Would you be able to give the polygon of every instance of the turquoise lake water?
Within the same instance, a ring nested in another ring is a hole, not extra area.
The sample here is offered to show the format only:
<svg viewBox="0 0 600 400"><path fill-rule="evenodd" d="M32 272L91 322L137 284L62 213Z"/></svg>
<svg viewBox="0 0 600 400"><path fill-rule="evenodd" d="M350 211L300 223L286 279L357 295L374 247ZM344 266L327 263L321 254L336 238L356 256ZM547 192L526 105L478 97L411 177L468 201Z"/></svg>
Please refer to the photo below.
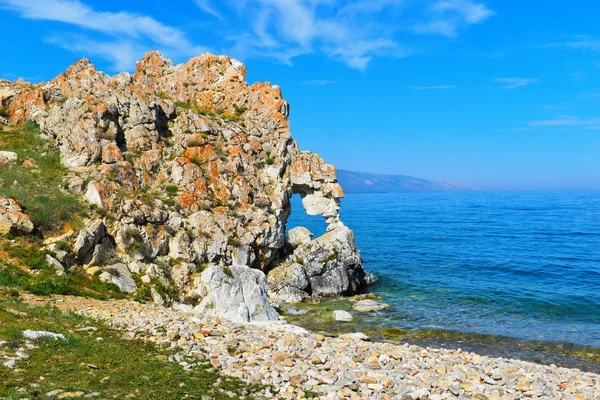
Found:
<svg viewBox="0 0 600 400"><path fill-rule="evenodd" d="M349 194L342 202L342 221L355 231L357 244L362 253L365 269L379 276L379 282L370 289L391 305L391 309L376 314L377 323L401 328L436 329L506 336L522 340L557 341L600 348L600 191L577 192L451 193ZM288 227L305 226L317 235L326 228L320 217L308 217L302 209L298 196L294 196L292 213Z"/></svg>

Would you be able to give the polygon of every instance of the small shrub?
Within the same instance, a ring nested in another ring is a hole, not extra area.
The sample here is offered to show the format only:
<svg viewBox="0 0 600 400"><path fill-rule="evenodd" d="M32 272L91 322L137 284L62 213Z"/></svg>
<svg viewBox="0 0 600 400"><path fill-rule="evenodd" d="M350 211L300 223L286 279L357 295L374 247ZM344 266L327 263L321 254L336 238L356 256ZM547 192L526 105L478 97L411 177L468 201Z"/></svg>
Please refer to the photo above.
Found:
<svg viewBox="0 0 600 400"><path fill-rule="evenodd" d="M235 113L239 116L243 115L247 110L247 108L242 106L234 105Z"/></svg>
<svg viewBox="0 0 600 400"><path fill-rule="evenodd" d="M178 186L174 185L167 185L165 189L168 195L172 196L176 196L179 192L179 190Z"/></svg>
<svg viewBox="0 0 600 400"><path fill-rule="evenodd" d="M1 107L0 110L0 117L9 118L10 116L9 112L8 111L7 107Z"/></svg>
<svg viewBox="0 0 600 400"><path fill-rule="evenodd" d="M62 251L69 252L71 251L71 247L69 243L63 240L61 240L54 243L54 244L57 250Z"/></svg>
<svg viewBox="0 0 600 400"><path fill-rule="evenodd" d="M227 156L226 152L218 145L215 145L214 148L215 152L218 156L222 158Z"/></svg>
<svg viewBox="0 0 600 400"><path fill-rule="evenodd" d="M25 122L25 123L23 126L24 131L28 133L38 133L40 128L40 127L36 122L29 120Z"/></svg>
<svg viewBox="0 0 600 400"><path fill-rule="evenodd" d="M254 200L254 205L257 207L261 208L268 207L271 205L271 202L267 200L259 199L255 201Z"/></svg>
<svg viewBox="0 0 600 400"><path fill-rule="evenodd" d="M269 157L269 159L268 157L265 161L265 164L269 165L273 165L275 162L275 160L274 159Z"/></svg>
<svg viewBox="0 0 600 400"><path fill-rule="evenodd" d="M143 236L140 232L133 228L126 228L123 234L123 238L128 243L126 246L126 251L131 253L138 254L145 252L145 245Z"/></svg>
<svg viewBox="0 0 600 400"><path fill-rule="evenodd" d="M187 147L200 147L204 145L204 142L200 140L190 140L188 141L187 142Z"/></svg>
<svg viewBox="0 0 600 400"><path fill-rule="evenodd" d="M236 247L241 245L242 244L240 240L236 238L233 237L229 237L228 240L228 244L232 246L236 246Z"/></svg>
<svg viewBox="0 0 600 400"><path fill-rule="evenodd" d="M100 260L100 264L103 265L113 265L118 263L122 261L119 255L116 251L116 250L111 248L105 251L104 252Z"/></svg>
<svg viewBox="0 0 600 400"><path fill-rule="evenodd" d="M135 293L133 299L138 302L143 303L145 303L151 300L152 296L151 295L151 290L149 286L141 286Z"/></svg>
<svg viewBox="0 0 600 400"><path fill-rule="evenodd" d="M204 161L201 157L197 156L194 156L190 158L190 162L196 165L201 165L205 162Z"/></svg>
<svg viewBox="0 0 600 400"><path fill-rule="evenodd" d="M161 91L156 94L157 96L158 97L164 100L170 100L171 98L165 93Z"/></svg>
<svg viewBox="0 0 600 400"><path fill-rule="evenodd" d="M130 150L132 151L128 151L123 154L126 161L127 161L131 164L134 165L136 160L142 155L142 151L140 150Z"/></svg>
<svg viewBox="0 0 600 400"><path fill-rule="evenodd" d="M329 256L320 261L324 264L332 261L336 261L338 258L338 253L337 249L334 248Z"/></svg>

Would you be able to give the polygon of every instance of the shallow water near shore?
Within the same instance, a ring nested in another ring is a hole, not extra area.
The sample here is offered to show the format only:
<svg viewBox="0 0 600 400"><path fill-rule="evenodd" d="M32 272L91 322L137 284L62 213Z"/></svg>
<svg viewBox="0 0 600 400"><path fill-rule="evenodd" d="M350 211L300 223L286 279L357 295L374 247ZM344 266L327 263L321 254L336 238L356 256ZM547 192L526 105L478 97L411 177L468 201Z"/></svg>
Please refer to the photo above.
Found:
<svg viewBox="0 0 600 400"><path fill-rule="evenodd" d="M353 230L367 270L378 276L380 281L369 289L392 307L388 310L363 316L357 327L368 329L374 339L387 328L396 328L409 333L400 335L412 343L457 347L486 354L518 358L597 371L598 350L600 346L600 191L579 192L441 193L350 194L342 203L342 220ZM305 226L317 235L325 230L324 222L319 217L309 217L303 212L299 198L295 197L289 227ZM297 322L304 326L316 323L307 318L304 324L300 318Z"/></svg>

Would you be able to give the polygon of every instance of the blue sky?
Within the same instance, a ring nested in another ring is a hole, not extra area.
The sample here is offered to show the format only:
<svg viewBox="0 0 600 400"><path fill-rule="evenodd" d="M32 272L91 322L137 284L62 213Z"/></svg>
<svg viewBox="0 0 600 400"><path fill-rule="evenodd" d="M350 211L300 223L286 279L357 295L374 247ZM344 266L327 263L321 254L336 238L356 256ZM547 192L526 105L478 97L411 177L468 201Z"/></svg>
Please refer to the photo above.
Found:
<svg viewBox="0 0 600 400"><path fill-rule="evenodd" d="M600 189L600 33L597 22L600 6L596 1L518 0L185 0L176 1L0 0L1 45L0 77L38 81L51 79L80 57L87 57L108 74L131 69L147 50L158 49L178 63L206 51L234 56L247 64L249 81L270 81L280 85L292 107L292 132L302 149L315 151L339 168L369 172L405 174L432 179L465 182L484 189Z"/></svg>

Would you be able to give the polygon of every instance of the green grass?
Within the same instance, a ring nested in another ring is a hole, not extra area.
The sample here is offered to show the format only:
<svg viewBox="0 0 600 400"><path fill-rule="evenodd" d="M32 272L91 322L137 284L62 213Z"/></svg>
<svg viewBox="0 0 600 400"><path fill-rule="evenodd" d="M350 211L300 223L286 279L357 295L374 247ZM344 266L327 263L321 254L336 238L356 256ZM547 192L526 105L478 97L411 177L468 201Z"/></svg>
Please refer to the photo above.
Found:
<svg viewBox="0 0 600 400"><path fill-rule="evenodd" d="M235 114L233 115L224 114L225 110L224 108L220 107L215 108L214 110L201 107L194 102L189 100L187 101L174 101L175 106L184 109L188 110L198 115L202 115L214 118L218 118L225 121L232 122L241 122L243 119L243 115L247 109L243 107L234 106L235 110Z"/></svg>
<svg viewBox="0 0 600 400"><path fill-rule="evenodd" d="M35 270L35 273L30 273L25 270L0 259L0 287L26 291L37 295L46 296L54 294L90 297L103 300L111 298L124 298L125 296L115 284L101 282L97 277L92 277L79 270L68 271L66 275L57 276L56 271L43 260L44 253L30 249L26 253L19 248L8 253L12 258L24 254L25 258L19 260L24 264ZM30 264L34 262L35 268Z"/></svg>
<svg viewBox="0 0 600 400"><path fill-rule="evenodd" d="M39 129L36 124L29 122L17 128L0 132L0 149L17 153L19 157L17 162L6 167L0 168L0 196L14 198L30 217L37 228L44 232L58 232L65 224L78 220L80 216L85 215L87 211L76 196L61 189L68 170L61 165L59 151L49 142L41 138ZM39 167L35 169L27 169L20 165L25 160L31 160Z"/></svg>
<svg viewBox="0 0 600 400"><path fill-rule="evenodd" d="M20 372L14 372L4 367L0 368L0 398L13 399L29 398L34 399L46 398L44 394L57 389L68 391L99 392L98 398L173 399L196 399L206 396L216 399L231 399L224 391L233 392L238 399L257 390L259 386L249 386L239 380L225 377L214 371L203 359L190 371L185 372L180 365L160 360L167 355L152 344L138 340L127 341L119 337L118 333L105 325L72 313L63 313L52 307L34 307L0 296L0 339L9 342L6 346L0 348L0 352L14 353L19 346L23 346L22 331L27 329L48 331L64 334L68 341L46 340L36 342L37 348L25 350L32 357L16 362ZM82 332L80 327L95 327L97 331ZM100 336L103 340L97 341Z"/></svg>
<svg viewBox="0 0 600 400"><path fill-rule="evenodd" d="M10 116L6 107L0 107L0 117L7 118L11 117Z"/></svg>

